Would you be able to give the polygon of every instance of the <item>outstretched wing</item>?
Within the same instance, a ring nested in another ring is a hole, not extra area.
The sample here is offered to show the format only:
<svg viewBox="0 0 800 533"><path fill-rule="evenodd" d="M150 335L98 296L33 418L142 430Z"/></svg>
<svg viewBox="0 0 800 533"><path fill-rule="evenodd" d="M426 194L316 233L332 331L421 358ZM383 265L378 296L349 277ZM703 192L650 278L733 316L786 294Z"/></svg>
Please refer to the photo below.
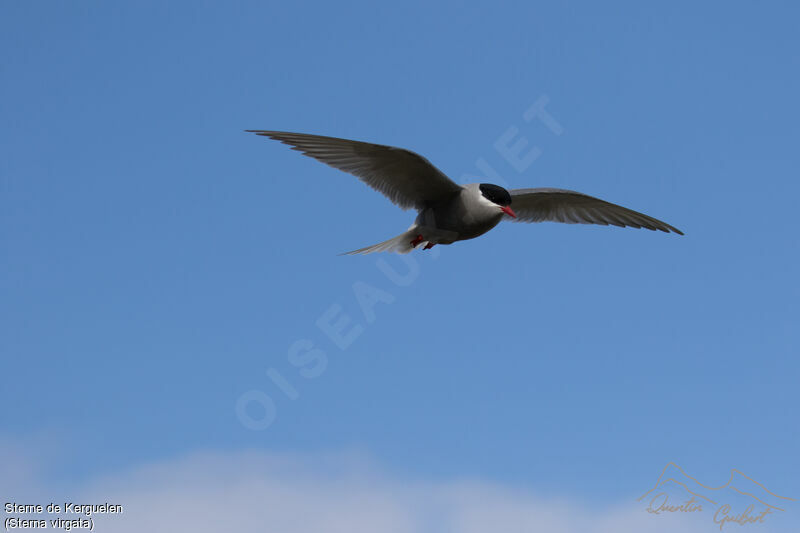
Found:
<svg viewBox="0 0 800 533"><path fill-rule="evenodd" d="M515 221L526 222L537 222L550 221L568 223L611 225L623 227L645 228L651 230L659 230L667 233L672 232L683 235L680 230L664 222L635 211L574 191L550 188L532 188L510 190L512 200L511 207L517 215Z"/></svg>
<svg viewBox="0 0 800 533"><path fill-rule="evenodd" d="M250 132L277 140L308 156L341 170L355 175L368 185L386 196L395 204L404 209L421 209L429 205L437 203L460 191L461 187L451 180L423 157L408 150L387 146L323 136L295 133L259 130L245 130Z"/></svg>

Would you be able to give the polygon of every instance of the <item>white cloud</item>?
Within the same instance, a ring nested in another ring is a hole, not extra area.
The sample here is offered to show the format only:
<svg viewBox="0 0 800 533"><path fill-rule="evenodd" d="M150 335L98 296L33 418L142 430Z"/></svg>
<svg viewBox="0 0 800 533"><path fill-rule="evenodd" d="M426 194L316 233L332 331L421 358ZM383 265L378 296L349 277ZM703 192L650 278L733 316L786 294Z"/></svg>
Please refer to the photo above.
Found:
<svg viewBox="0 0 800 533"><path fill-rule="evenodd" d="M466 533L504 532L589 533L709 532L718 530L708 516L691 515L651 516L636 502L600 510L516 488L480 481L459 481L439 482L411 480L381 471L376 465L358 454L306 455L275 454L262 452L200 453L165 462L143 466L118 474L95 479L70 491L70 500L82 503L119 503L125 507L122 515L95 515L95 531L113 533L190 531L200 533L223 531L293 533L411 533L445 532ZM44 503L55 497L45 483L38 488L40 501ZM758 526L746 526L746 532L764 531Z"/></svg>

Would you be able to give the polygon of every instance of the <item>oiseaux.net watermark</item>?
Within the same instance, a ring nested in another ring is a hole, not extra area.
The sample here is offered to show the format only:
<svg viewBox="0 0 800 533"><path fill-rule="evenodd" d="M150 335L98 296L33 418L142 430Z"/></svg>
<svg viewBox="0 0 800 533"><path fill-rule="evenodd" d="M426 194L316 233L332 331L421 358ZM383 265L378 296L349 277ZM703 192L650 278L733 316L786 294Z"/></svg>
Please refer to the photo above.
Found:
<svg viewBox="0 0 800 533"><path fill-rule="evenodd" d="M375 266L385 277L390 286L377 287L364 281L354 281L349 289L361 313L359 318L347 314L339 303L332 303L316 317L313 323L317 331L340 352L346 352L378 318L378 306L395 302L397 297L394 291L412 286L421 275L421 265L415 255L394 255L390 258L382 256L375 261ZM309 338L299 338L288 345L286 361L293 369L290 378L272 365L266 369L265 376L271 384L270 389L276 390L289 401L296 401L301 393L295 385L299 380L314 380L323 375L329 364L328 354L324 346ZM517 175L524 173L543 153L542 147L531 143L523 133L519 120L507 127L492 144L493 150L501 159L507 172L509 166ZM240 394L235 403L235 415L243 427L253 430L267 430L278 417L278 405L272 396L276 393L254 388ZM544 125L551 135L560 136L566 131L549 109L550 98L542 94L520 114L522 126L536 122ZM509 183L485 157L478 157L474 163L479 175L465 173L459 178L461 182L488 182L507 187ZM439 256L440 249L435 248L424 255L434 260Z"/></svg>

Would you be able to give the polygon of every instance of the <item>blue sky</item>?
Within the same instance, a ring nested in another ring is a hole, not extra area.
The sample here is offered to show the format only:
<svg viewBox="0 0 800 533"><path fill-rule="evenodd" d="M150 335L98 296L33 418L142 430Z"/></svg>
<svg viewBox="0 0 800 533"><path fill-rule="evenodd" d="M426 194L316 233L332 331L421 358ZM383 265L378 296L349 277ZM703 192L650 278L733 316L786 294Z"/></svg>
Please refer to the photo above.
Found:
<svg viewBox="0 0 800 533"><path fill-rule="evenodd" d="M601 506L629 500L649 488L669 460L714 485L736 467L779 493L800 498L799 363L797 222L800 61L796 5L589 3L337 3L326 5L248 2L4 3L0 8L0 146L0 347L3 366L1 436L39 465L41 480L69 487L141 465L204 451L322 454L356 449L398 476L435 481L474 478ZM414 218L351 177L242 130L255 128L308 132L400 146L420 152L457 181L483 181L480 159L512 187L552 186L579 190L660 218L686 232L686 237L628 229L548 224L501 224L482 238L411 255L417 272L406 286L397 286L380 268L409 269L399 256L340 257L336 254L383 240L403 231ZM237 400L250 390L274 402L276 419L263 431L247 429L236 412ZM334 305L364 332L342 351L315 323ZM520 172L494 146L509 129L541 154ZM304 339L324 353L328 365L309 379L290 361L290 346ZM562 133L522 115L542 97ZM381 291L369 322L354 292L353 284ZM297 392L287 396L268 373L271 368Z"/></svg>

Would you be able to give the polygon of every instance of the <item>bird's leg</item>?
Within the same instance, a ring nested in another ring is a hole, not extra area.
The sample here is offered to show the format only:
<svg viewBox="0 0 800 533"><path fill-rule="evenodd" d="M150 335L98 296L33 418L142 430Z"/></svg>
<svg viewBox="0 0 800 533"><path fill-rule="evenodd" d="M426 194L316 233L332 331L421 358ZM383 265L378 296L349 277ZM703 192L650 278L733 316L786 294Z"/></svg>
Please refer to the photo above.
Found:
<svg viewBox="0 0 800 533"><path fill-rule="evenodd" d="M412 248L416 248L424 239L422 235L420 234L419 234L411 241L410 245L411 243Z"/></svg>
<svg viewBox="0 0 800 533"><path fill-rule="evenodd" d="M435 246L435 243L428 242L424 248L423 249L423 250L427 250L433 248L431 247Z"/></svg>

